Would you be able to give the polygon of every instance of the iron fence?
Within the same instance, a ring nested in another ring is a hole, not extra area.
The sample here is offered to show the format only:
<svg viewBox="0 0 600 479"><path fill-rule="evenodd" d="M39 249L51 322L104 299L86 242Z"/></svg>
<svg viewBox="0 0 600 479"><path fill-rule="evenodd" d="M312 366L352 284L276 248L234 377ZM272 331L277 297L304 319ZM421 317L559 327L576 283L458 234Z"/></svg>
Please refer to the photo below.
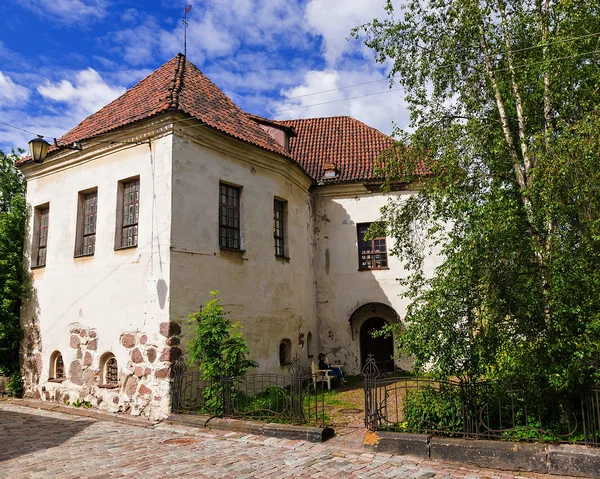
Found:
<svg viewBox="0 0 600 479"><path fill-rule="evenodd" d="M386 377L381 374L373 358L369 358L363 368L365 405L365 426L372 430L384 430L423 433L450 436L525 441L574 443L600 447L600 387L593 387L571 392L560 392L521 385L517 387L494 382L467 383L458 381L438 381L421 377Z"/></svg>
<svg viewBox="0 0 600 479"><path fill-rule="evenodd" d="M202 371L188 370L185 359L181 358L173 367L171 399L171 409L173 413L198 414L208 414L220 417L297 424L307 424L324 427L326 418L325 409L325 390L323 381L315 381L312 374L307 374L296 358L292 363L288 375L268 374L250 374L240 377L203 378Z"/></svg>

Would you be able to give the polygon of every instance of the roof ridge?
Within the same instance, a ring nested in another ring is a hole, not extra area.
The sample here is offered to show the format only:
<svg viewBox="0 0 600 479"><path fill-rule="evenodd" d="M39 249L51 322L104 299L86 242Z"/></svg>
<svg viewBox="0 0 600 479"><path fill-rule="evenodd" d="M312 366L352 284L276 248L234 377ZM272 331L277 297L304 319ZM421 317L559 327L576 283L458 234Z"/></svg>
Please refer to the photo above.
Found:
<svg viewBox="0 0 600 479"><path fill-rule="evenodd" d="M183 84L183 78L185 67L186 59L181 53L177 53L177 60L174 71L174 75L169 88L169 93L168 97L170 105L169 109L176 110L179 108L179 96L181 92Z"/></svg>
<svg viewBox="0 0 600 479"><path fill-rule="evenodd" d="M328 119L345 118L356 119L349 115L336 115L332 116L320 117L300 118L281 120L275 120L273 121L286 122L300 121L313 120L324 120Z"/></svg>

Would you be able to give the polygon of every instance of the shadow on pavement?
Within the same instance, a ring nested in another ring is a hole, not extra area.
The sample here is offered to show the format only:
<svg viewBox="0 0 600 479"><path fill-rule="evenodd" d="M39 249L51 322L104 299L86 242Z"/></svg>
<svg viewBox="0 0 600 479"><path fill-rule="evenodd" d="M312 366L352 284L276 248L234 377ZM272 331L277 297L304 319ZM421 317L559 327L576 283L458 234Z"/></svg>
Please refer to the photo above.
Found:
<svg viewBox="0 0 600 479"><path fill-rule="evenodd" d="M85 419L73 420L67 420L56 417L52 418L0 409L0 462L38 451L58 446L79 433L94 422Z"/></svg>

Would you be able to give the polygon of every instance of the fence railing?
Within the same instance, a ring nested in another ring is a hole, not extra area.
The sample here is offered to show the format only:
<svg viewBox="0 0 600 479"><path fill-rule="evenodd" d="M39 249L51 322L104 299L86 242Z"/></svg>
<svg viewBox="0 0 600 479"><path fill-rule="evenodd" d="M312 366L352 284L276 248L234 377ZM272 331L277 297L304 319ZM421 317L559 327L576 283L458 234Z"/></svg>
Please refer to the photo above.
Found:
<svg viewBox="0 0 600 479"><path fill-rule="evenodd" d="M207 414L221 417L298 424L308 424L324 427L326 418L325 409L325 391L323 381L314 381L311 373L307 374L297 360L292 361L288 375L268 374L250 374L240 377L223 377L208 379L203 379L201 371L188 370L185 359L181 359L173 367L171 399L172 413Z"/></svg>
<svg viewBox="0 0 600 479"><path fill-rule="evenodd" d="M579 391L557 393L548 389L530 388L489 382L467 383L456 381L436 381L428 378L410 377L386 377L381 375L373 358L369 358L363 370L365 403L365 426L370 429L424 433L451 436L493 439L577 443L600 447L600 387L594 387Z"/></svg>

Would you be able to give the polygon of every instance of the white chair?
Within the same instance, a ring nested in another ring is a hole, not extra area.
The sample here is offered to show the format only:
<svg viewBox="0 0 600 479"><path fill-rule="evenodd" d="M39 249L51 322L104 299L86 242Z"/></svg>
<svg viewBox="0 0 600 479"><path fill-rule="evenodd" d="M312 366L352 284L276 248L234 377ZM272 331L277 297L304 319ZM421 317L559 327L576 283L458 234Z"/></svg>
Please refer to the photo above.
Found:
<svg viewBox="0 0 600 479"><path fill-rule="evenodd" d="M329 391L331 388L331 379L336 377L335 375L331 376L327 373L333 372L329 369L323 370L318 369L318 367L315 362L311 361L311 372L313 380L313 385L316 390L317 381L327 382L327 386Z"/></svg>

